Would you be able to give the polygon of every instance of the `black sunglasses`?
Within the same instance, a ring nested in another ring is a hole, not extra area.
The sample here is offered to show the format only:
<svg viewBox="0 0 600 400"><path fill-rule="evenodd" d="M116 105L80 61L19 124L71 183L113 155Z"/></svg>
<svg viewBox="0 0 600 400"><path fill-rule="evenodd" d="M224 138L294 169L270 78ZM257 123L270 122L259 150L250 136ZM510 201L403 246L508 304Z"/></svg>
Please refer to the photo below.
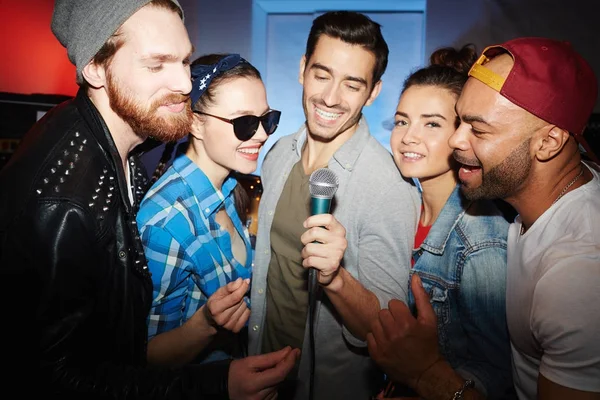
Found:
<svg viewBox="0 0 600 400"><path fill-rule="evenodd" d="M213 117L233 125L235 136L241 141L246 141L252 138L258 129L259 122L261 123L267 135L273 134L278 126L281 114L281 111L275 110L271 110L261 116L245 115L232 119L228 119L207 113L198 111L194 111L195 113Z"/></svg>

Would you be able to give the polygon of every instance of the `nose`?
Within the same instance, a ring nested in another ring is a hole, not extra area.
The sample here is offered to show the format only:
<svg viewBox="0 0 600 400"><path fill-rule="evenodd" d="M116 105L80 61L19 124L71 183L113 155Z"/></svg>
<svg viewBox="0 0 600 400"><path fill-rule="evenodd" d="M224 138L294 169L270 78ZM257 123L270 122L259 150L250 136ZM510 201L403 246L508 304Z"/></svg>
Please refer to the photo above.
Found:
<svg viewBox="0 0 600 400"><path fill-rule="evenodd" d="M190 66L182 64L176 66L175 70L170 74L169 81L169 89L174 92L178 93L187 94L191 92L192 86L191 75L190 70Z"/></svg>
<svg viewBox="0 0 600 400"><path fill-rule="evenodd" d="M340 104L340 96L339 87L332 81L325 89L322 96L322 99L327 106L331 107Z"/></svg>
<svg viewBox="0 0 600 400"><path fill-rule="evenodd" d="M406 145L411 144L416 144L420 142L420 132L417 126L412 124L408 124L404 129L404 134L402 138L402 143Z"/></svg>
<svg viewBox="0 0 600 400"><path fill-rule="evenodd" d="M267 140L268 136L265 129L264 128L262 123L259 123L257 130L253 136L252 139L259 142L264 142Z"/></svg>
<svg viewBox="0 0 600 400"><path fill-rule="evenodd" d="M449 138L448 143L451 148L455 150L469 150L470 146L468 139L468 129L469 129L467 124L461 122L459 126L455 131Z"/></svg>

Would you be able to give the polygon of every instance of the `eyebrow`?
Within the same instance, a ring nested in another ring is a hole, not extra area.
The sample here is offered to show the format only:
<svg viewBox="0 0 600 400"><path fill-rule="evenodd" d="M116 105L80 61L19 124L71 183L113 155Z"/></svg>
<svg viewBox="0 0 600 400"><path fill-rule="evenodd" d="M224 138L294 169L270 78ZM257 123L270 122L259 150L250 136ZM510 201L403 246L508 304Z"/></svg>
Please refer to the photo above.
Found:
<svg viewBox="0 0 600 400"><path fill-rule="evenodd" d="M473 124L471 123L476 122L484 124L490 126L490 122L489 124L485 119L480 116L472 115L465 115L461 116L455 106L455 111L460 120L468 124Z"/></svg>
<svg viewBox="0 0 600 400"><path fill-rule="evenodd" d="M234 112L229 114L232 115L243 116L252 115L256 116L257 115L253 112L255 111L247 110L237 110ZM264 115L269 111L272 109L269 107L267 107L266 110L258 115L259 117ZM233 117L236 118L238 117Z"/></svg>
<svg viewBox="0 0 600 400"><path fill-rule="evenodd" d="M173 54L153 53L148 54L142 57L142 61L149 61L170 62L175 62L179 60L179 57ZM188 54L184 58L184 60L189 60L194 52L194 48L192 46L192 48Z"/></svg>
<svg viewBox="0 0 600 400"><path fill-rule="evenodd" d="M448 120L442 115L437 113L433 113L431 114L421 114L421 117L424 118L440 118L444 120ZM406 113L399 111L398 110L395 114L395 115L400 116L407 118L409 118L409 117Z"/></svg>
<svg viewBox="0 0 600 400"><path fill-rule="evenodd" d="M356 82L365 86L368 86L366 79L358 77L348 75L344 75L344 80ZM315 63L309 68L314 69L318 69L326 72L331 75L333 75L333 71L328 67L319 63Z"/></svg>
<svg viewBox="0 0 600 400"><path fill-rule="evenodd" d="M460 117L460 120L468 124L471 124L475 122L484 124L489 126L490 125L486 120L479 116L470 115L467 115Z"/></svg>

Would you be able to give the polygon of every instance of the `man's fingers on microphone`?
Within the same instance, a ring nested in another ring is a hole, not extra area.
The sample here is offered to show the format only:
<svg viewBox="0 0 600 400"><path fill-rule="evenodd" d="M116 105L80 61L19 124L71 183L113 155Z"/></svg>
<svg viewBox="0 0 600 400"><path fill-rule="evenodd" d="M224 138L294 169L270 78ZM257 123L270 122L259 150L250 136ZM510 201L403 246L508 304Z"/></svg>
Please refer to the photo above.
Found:
<svg viewBox="0 0 600 400"><path fill-rule="evenodd" d="M334 223L335 219L331 214L318 214L309 217L306 219L303 225L305 228L320 227L328 227Z"/></svg>

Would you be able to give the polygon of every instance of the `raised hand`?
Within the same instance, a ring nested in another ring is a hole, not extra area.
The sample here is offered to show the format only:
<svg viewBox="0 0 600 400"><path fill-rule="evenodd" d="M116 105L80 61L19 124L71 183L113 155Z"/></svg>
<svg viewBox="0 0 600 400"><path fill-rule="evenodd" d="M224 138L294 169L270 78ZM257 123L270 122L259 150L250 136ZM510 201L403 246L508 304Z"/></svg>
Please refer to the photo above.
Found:
<svg viewBox="0 0 600 400"><path fill-rule="evenodd" d="M208 323L214 326L218 326L237 333L244 327L250 315L250 310L243 298L249 289L250 279L246 279L238 278L237 280L230 282L226 285L218 289L214 294L210 296L202 311Z"/></svg>
<svg viewBox="0 0 600 400"><path fill-rule="evenodd" d="M406 304L398 300L391 300L388 305L388 309L384 309L379 312L379 318L372 323L371 331L367 336L368 348L371 356L378 365L394 380L416 389L420 378L429 368L442 359L439 352L437 332L437 319L434 311L429 301L429 297L423 287L419 275L413 274L411 281L411 287L415 300L418 316L414 318Z"/></svg>
<svg viewBox="0 0 600 400"><path fill-rule="evenodd" d="M228 382L229 395L232 400L252 400L273 399L277 397L277 385L282 382L293 367L298 359L300 353L300 349L291 349L289 346L278 351L261 355L251 356L245 358L232 361L229 372Z"/></svg>
<svg viewBox="0 0 600 400"><path fill-rule="evenodd" d="M312 267L319 271L318 280L321 285L326 285L330 284L337 274L345 251L347 247L346 230L332 214L319 214L309 217L304 223L304 227L308 229L301 237L301 241L305 246L302 251L303 265L306 268Z"/></svg>

